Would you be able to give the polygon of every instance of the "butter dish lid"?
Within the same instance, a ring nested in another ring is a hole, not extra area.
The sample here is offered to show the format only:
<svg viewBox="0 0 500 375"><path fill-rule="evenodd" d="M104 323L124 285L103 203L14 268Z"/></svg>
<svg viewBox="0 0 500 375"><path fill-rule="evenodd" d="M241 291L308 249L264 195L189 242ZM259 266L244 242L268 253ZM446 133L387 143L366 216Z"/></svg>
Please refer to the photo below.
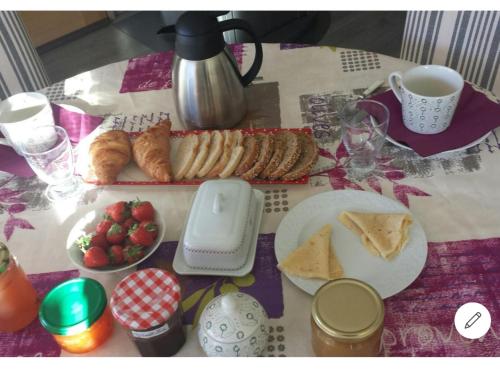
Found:
<svg viewBox="0 0 500 375"><path fill-rule="evenodd" d="M251 197L253 192L249 183L240 179L227 179L223 180L210 180L201 184L195 198L189 215L184 238L184 248L199 251L215 251L219 253L234 252L242 245L244 233L247 227L249 216Z"/></svg>

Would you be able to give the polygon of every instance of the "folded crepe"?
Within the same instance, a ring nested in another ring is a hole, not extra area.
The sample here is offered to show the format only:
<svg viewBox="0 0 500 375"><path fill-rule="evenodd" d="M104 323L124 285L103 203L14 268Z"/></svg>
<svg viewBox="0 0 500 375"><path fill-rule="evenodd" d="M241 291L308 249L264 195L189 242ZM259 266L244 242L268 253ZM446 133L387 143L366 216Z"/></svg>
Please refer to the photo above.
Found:
<svg viewBox="0 0 500 375"><path fill-rule="evenodd" d="M343 276L343 270L334 253L334 250L330 243L332 228L331 223L324 226L301 245L290 253L278 266L281 271L291 275L307 278L318 278L328 280L332 280Z"/></svg>
<svg viewBox="0 0 500 375"><path fill-rule="evenodd" d="M394 258L398 254L408 241L408 229L412 222L411 216L407 214L395 214L367 213L347 211L343 211L337 218L342 224L355 233L360 236L363 244L372 254L389 260Z"/></svg>

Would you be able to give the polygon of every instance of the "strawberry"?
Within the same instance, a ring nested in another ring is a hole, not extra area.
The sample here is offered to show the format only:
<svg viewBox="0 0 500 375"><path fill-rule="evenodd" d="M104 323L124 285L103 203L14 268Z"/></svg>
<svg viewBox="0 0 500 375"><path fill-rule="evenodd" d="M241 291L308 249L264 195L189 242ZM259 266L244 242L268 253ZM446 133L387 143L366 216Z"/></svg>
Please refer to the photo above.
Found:
<svg viewBox="0 0 500 375"><path fill-rule="evenodd" d="M129 217L130 217L130 208L128 203L124 201L120 201L106 207L105 210L106 214L110 216L112 220L118 223L122 223L123 222Z"/></svg>
<svg viewBox="0 0 500 375"><path fill-rule="evenodd" d="M144 229L152 235L153 239L155 241L158 235L158 225L151 221L144 221L142 222L138 225L144 228Z"/></svg>
<svg viewBox="0 0 500 375"><path fill-rule="evenodd" d="M91 246L85 253L83 257L83 262L86 267L92 268L103 267L109 264L109 259L105 251L101 247L95 246Z"/></svg>
<svg viewBox="0 0 500 375"><path fill-rule="evenodd" d="M135 263L135 262L144 257L145 254L142 246L138 245L127 245L123 250L123 254L125 261L129 264Z"/></svg>
<svg viewBox="0 0 500 375"><path fill-rule="evenodd" d="M104 217L102 221L98 223L96 229L96 233L106 235L107 232L113 223L110 216L106 215L104 215Z"/></svg>
<svg viewBox="0 0 500 375"><path fill-rule="evenodd" d="M123 227L123 226L117 223L114 223L109 229L106 235L107 240L112 244L118 244L122 243L125 238L127 234L126 230Z"/></svg>
<svg viewBox="0 0 500 375"><path fill-rule="evenodd" d="M131 202L131 213L133 218L140 222L143 221L153 221L155 213L152 204L148 201L140 201L137 197L136 201Z"/></svg>
<svg viewBox="0 0 500 375"><path fill-rule="evenodd" d="M122 264L126 261L125 260L123 251L123 247L119 245L112 245L108 250L109 260L110 258L111 264L117 265Z"/></svg>
<svg viewBox="0 0 500 375"><path fill-rule="evenodd" d="M145 228L140 226L141 225L134 224L130 229L128 233L130 239L135 245L149 246L153 244L154 240L152 233L148 232Z"/></svg>
<svg viewBox="0 0 500 375"><path fill-rule="evenodd" d="M130 217L131 218L126 219L122 225L125 229L128 233L128 231L133 225L138 223L134 218Z"/></svg>
<svg viewBox="0 0 500 375"><path fill-rule="evenodd" d="M82 251L85 251L94 246L100 247L106 249L109 245L105 234L95 233L90 233L92 234L85 235L80 237L77 241L78 245Z"/></svg>

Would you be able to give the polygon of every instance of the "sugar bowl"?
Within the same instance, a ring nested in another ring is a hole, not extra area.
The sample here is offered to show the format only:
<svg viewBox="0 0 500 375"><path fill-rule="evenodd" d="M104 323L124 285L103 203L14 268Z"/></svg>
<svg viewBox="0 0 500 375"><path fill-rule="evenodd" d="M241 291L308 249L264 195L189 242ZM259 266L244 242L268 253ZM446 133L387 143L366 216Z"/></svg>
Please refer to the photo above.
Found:
<svg viewBox="0 0 500 375"><path fill-rule="evenodd" d="M230 357L253 356L259 356L266 346L268 335L268 316L261 304L254 298L246 293L232 292L217 297L208 303L201 315L199 323L198 336L200 345L208 356Z"/></svg>

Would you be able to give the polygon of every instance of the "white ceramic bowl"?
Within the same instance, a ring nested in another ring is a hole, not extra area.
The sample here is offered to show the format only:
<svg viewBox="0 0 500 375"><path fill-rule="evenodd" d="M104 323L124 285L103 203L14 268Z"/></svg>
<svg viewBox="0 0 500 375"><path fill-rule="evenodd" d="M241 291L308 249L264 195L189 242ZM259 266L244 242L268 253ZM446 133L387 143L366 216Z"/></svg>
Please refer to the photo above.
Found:
<svg viewBox="0 0 500 375"><path fill-rule="evenodd" d="M85 266L83 262L83 253L77 244L77 240L83 235L94 232L97 225L102 219L104 208L99 209L94 209L90 210L82 216L73 218L76 222L70 231L66 243L66 251L71 261L79 268L86 271L96 273L109 273L122 271L133 267L140 263L152 255L162 241L165 233L165 225L161 216L155 209L155 220L154 220L158 227L158 235L154 243L145 249L145 256L132 264L113 265L97 268L90 268Z"/></svg>
<svg viewBox="0 0 500 375"><path fill-rule="evenodd" d="M199 323L198 334L199 342L207 356L228 357L244 357L259 356L267 346L268 332L268 317L264 307L253 297L243 292L231 292L217 297L208 303L201 315Z"/></svg>

